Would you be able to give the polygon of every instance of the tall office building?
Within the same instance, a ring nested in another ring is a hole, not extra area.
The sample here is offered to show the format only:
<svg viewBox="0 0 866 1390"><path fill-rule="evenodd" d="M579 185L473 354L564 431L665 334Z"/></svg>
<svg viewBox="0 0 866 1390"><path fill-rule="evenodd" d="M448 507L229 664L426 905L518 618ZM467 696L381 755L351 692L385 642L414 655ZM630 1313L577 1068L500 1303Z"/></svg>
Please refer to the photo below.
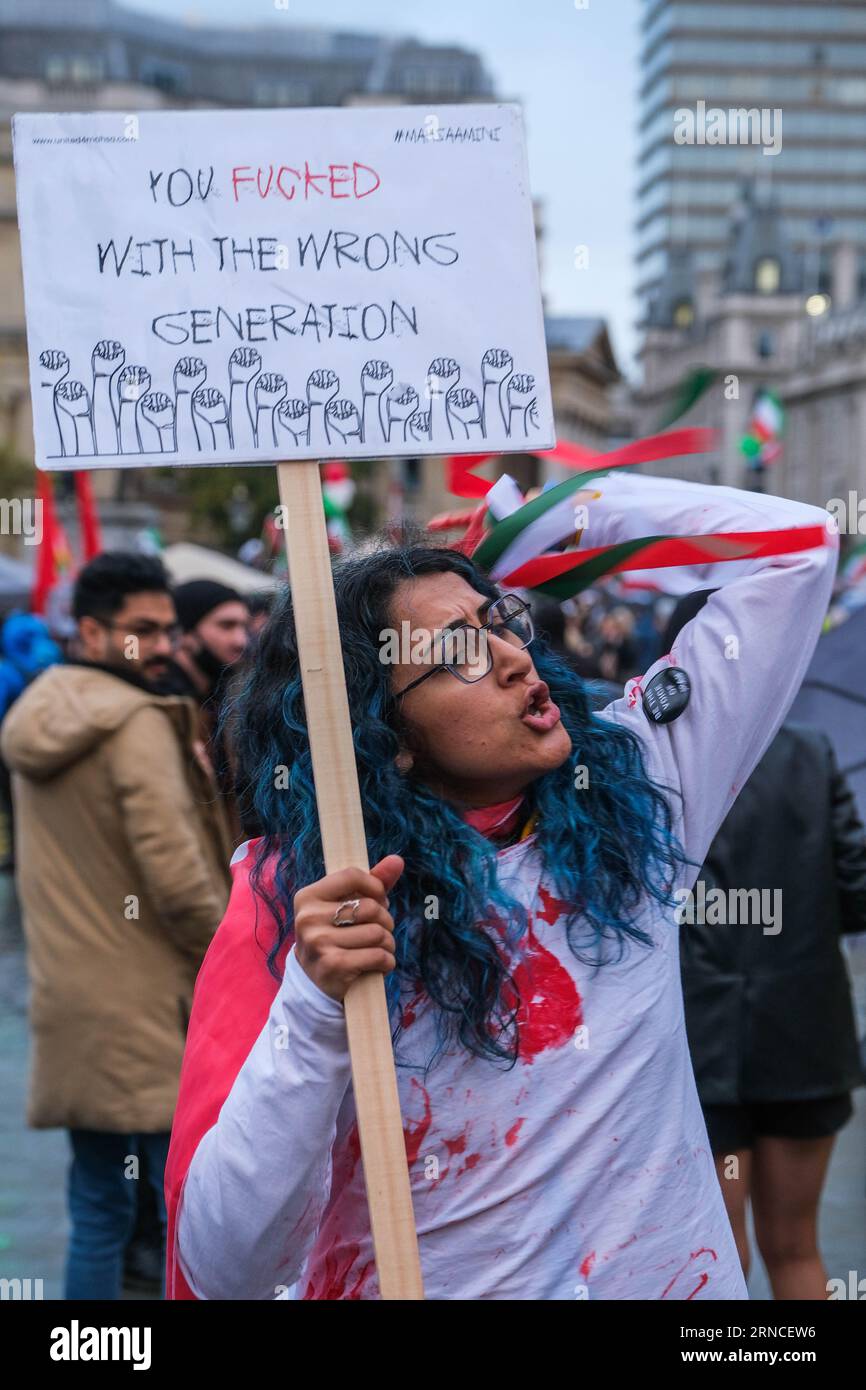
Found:
<svg viewBox="0 0 866 1390"><path fill-rule="evenodd" d="M638 289L644 325L687 327L692 309L687 288L703 273L723 270L744 188L780 213L799 283L807 293L830 293L833 255L841 243L855 247L860 294L866 293L866 4L858 0L643 0L638 188ZM780 289L781 260L769 258L755 269L755 289L771 294Z"/></svg>

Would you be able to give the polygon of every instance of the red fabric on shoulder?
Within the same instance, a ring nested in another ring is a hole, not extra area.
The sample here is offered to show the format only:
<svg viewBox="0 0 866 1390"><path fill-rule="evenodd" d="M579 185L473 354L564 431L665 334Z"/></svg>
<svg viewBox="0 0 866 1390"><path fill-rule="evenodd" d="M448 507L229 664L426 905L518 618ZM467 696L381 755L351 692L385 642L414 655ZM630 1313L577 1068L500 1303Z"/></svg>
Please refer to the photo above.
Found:
<svg viewBox="0 0 866 1390"><path fill-rule="evenodd" d="M260 898L254 895L249 880L261 840L250 840L245 856L232 865L233 886L225 915L209 947L196 980L165 1174L165 1195L167 1210L166 1251L166 1299L194 1299L175 1254L176 1222L184 1181L199 1142L214 1124L242 1066L266 1022L280 984L267 967L267 956L275 940L276 922ZM276 962L281 977L293 938L291 933L281 948ZM263 886L272 886L273 864L269 863L263 876Z"/></svg>
<svg viewBox="0 0 866 1390"><path fill-rule="evenodd" d="M503 837L515 829L520 818L526 795L522 793L512 799L481 808L462 811L462 818L482 834L490 838Z"/></svg>

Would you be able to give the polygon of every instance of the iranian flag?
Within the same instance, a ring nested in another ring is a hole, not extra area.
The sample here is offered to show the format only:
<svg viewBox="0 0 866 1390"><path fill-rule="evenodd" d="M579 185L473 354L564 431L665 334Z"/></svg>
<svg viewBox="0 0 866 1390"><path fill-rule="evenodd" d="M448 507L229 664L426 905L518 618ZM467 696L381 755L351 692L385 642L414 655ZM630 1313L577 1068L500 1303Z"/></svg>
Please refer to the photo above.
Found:
<svg viewBox="0 0 866 1390"><path fill-rule="evenodd" d="M784 407L774 391L763 388L756 398L747 430L741 441L741 450L749 462L749 466L755 468L768 465L776 460L782 452L782 439L785 423Z"/></svg>

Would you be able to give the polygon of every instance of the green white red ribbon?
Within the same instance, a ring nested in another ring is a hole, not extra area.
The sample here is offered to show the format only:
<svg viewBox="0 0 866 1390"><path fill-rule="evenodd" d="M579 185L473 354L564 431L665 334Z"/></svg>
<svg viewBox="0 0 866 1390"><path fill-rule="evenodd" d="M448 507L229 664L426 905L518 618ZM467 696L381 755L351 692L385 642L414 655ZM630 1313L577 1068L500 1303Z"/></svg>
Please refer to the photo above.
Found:
<svg viewBox="0 0 866 1390"><path fill-rule="evenodd" d="M554 450L545 452L543 456L550 461L572 468L591 468L604 464L604 471L613 466L627 466L708 451L719 438L714 430L693 428L659 434L632 442L608 454L600 454L566 441L559 442ZM472 455L457 455L446 459L447 487L456 496L471 498L484 498L494 484L491 480L480 478L472 471L480 464L493 457L502 457L491 453Z"/></svg>
<svg viewBox="0 0 866 1390"><path fill-rule="evenodd" d="M502 577L501 582L516 587L531 589L561 601L591 585L603 576L635 569L645 569L758 559L773 555L817 548L827 543L826 527L812 526L756 532L734 532L675 537L668 535L653 536L577 552L539 556Z"/></svg>
<svg viewBox="0 0 866 1390"><path fill-rule="evenodd" d="M545 456L576 470L574 477L548 488L531 501L508 511L513 490L477 476L472 470L493 455L456 456L446 461L450 490L460 496L485 499L471 515L461 518L448 515L434 519L430 529L469 523L464 537L455 544L500 584L534 590L563 602L607 574L763 558L771 555L815 548L828 543L827 531L823 526L797 527L754 532L712 533L691 536L655 535L592 549L550 550L578 537L581 529L575 509L577 496L595 482L615 468L707 451L718 440L715 431L694 428L665 433L635 441L608 454L595 454L576 445L562 443ZM496 518L500 503L507 513Z"/></svg>

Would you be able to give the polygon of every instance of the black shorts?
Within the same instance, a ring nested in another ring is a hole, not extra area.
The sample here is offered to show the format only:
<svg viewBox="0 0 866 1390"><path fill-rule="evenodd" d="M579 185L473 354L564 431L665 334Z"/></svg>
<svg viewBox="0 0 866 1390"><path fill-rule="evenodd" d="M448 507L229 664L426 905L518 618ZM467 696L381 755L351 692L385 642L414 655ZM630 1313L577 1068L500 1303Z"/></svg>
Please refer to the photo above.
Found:
<svg viewBox="0 0 866 1390"><path fill-rule="evenodd" d="M846 1124L854 1111L849 1092L835 1096L795 1101L745 1103L733 1105L706 1105L703 1110L713 1155L726 1154L753 1147L756 1139L763 1136L796 1139L817 1139L834 1134Z"/></svg>

